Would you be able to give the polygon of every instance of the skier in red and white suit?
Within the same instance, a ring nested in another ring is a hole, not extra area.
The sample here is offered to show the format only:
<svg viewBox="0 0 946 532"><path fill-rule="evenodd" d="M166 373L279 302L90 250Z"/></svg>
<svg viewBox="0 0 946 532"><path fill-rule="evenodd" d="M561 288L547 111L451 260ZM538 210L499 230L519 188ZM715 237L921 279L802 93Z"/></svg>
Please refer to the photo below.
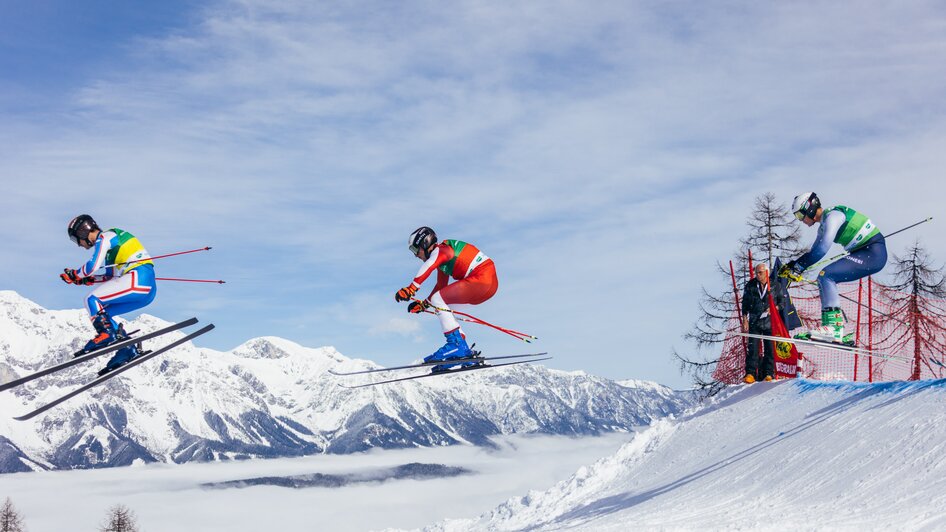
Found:
<svg viewBox="0 0 946 532"><path fill-rule="evenodd" d="M421 227L414 231L409 239L409 248L413 254L424 262L410 285L399 290L395 296L396 301L407 301L411 299L426 279L436 270L437 282L429 296L423 302L413 301L408 306L408 312L419 313L433 306L440 320L443 332L446 338L446 344L431 355L425 358L425 362L471 357L471 351L450 306L456 304L480 304L491 298L499 288L494 262L472 244L457 240L445 240L438 244L435 232L430 227ZM433 367L434 372L448 369L457 364L444 364ZM455 283L449 284L449 277L455 278Z"/></svg>

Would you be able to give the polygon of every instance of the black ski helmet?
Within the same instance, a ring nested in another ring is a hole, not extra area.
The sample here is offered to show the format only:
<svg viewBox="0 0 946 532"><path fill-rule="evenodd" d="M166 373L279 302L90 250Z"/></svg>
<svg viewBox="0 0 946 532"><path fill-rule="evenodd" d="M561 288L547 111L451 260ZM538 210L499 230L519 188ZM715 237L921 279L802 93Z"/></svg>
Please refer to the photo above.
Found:
<svg viewBox="0 0 946 532"><path fill-rule="evenodd" d="M82 240L92 244L88 239L90 233L95 230L101 230L91 215L83 214L74 218L69 224L67 230L70 239L79 246Z"/></svg>
<svg viewBox="0 0 946 532"><path fill-rule="evenodd" d="M416 257L421 249L429 253L430 247L437 244L438 240L436 234L432 228L426 226L422 226L414 231L409 237L408 248Z"/></svg>
<svg viewBox="0 0 946 532"><path fill-rule="evenodd" d="M801 221L806 217L814 219L821 204L820 200L814 192L806 192L795 197L793 204L793 212L796 218Z"/></svg>

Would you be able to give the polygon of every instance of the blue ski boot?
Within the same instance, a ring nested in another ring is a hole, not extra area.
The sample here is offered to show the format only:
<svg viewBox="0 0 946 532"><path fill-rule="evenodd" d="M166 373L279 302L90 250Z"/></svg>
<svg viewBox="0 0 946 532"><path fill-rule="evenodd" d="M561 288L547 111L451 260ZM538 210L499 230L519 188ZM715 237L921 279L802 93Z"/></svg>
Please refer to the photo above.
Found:
<svg viewBox="0 0 946 532"><path fill-rule="evenodd" d="M445 345L429 356L424 358L424 362L450 361L448 360L467 358L474 356L474 353L467 344L459 330L460 329L456 329L449 333L445 333L446 341ZM446 371L455 366L464 367L476 365L475 360L456 364L440 364L433 367L431 371L434 373Z"/></svg>
<svg viewBox="0 0 946 532"><path fill-rule="evenodd" d="M94 316L92 323L98 335L87 343L83 349L75 355L78 356L100 349L109 345L120 339L118 335L119 329L104 310Z"/></svg>
<svg viewBox="0 0 946 532"><path fill-rule="evenodd" d="M115 356L110 359L104 368L99 371L98 374L100 376L104 375L126 364L141 354L140 348L140 344L132 344L132 345L124 347L118 350Z"/></svg>

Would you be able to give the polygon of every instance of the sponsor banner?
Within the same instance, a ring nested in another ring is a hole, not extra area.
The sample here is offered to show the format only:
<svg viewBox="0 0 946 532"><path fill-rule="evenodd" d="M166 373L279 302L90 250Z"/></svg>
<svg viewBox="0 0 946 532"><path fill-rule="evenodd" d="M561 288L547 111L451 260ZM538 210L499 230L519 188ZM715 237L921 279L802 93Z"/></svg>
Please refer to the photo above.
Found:
<svg viewBox="0 0 946 532"><path fill-rule="evenodd" d="M789 342L775 342L775 379L795 378L797 373L799 360L801 358L801 354L795 345ZM769 298L772 332L772 336L789 337L788 331L776 307L772 292L770 290Z"/></svg>

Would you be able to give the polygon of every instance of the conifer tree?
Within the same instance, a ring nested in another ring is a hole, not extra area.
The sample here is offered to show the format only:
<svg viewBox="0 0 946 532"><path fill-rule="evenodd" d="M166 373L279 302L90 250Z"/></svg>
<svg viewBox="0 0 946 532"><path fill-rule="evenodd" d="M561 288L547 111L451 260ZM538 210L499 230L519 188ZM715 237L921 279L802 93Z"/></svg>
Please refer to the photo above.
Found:
<svg viewBox="0 0 946 532"><path fill-rule="evenodd" d="M111 508L106 518L106 524L100 528L100 532L138 532L138 529L134 513L127 507L119 504Z"/></svg>
<svg viewBox="0 0 946 532"><path fill-rule="evenodd" d="M14 507L10 498L8 496L0 509L0 532L24 532L25 530L22 518Z"/></svg>
<svg viewBox="0 0 946 532"><path fill-rule="evenodd" d="M892 321L894 325L891 330L896 331L884 343L885 349L894 352L913 353L913 363L911 380L919 380L924 367L937 375L943 368L929 360L933 354L946 352L946 286L943 267L936 268L926 250L916 241L902 257L895 255L887 268L894 278L893 284L880 288L893 309L886 315L873 318L880 324Z"/></svg>
<svg viewBox="0 0 946 532"><path fill-rule="evenodd" d="M731 321L737 312L736 296L733 290L732 274L728 265L717 262L716 269L720 276L720 289L711 291L704 286L700 300L700 316L691 330L684 334L684 339L694 344L697 351L709 350L707 355L684 355L673 349L672 355L680 367L681 372L689 375L693 384L707 395L712 395L719 391L724 385L713 378L723 344L730 329L739 326ZM749 278L748 263L751 249L754 262L765 262L771 268L776 258L781 258L785 261L799 256L804 251L800 246L801 233L796 220L786 204L778 202L775 195L767 192L755 198L754 203L746 222L749 229L747 235L739 240L739 245L733 261L737 290L741 299L742 290Z"/></svg>
<svg viewBox="0 0 946 532"><path fill-rule="evenodd" d="M783 263L790 259L799 257L804 250L800 247L801 233L800 225L785 203L778 202L774 194L768 192L755 198L754 208L746 222L749 229L748 235L740 240L740 247L736 259L745 265L748 261L748 251L752 250L754 262L765 262L771 269L776 258L782 258Z"/></svg>

